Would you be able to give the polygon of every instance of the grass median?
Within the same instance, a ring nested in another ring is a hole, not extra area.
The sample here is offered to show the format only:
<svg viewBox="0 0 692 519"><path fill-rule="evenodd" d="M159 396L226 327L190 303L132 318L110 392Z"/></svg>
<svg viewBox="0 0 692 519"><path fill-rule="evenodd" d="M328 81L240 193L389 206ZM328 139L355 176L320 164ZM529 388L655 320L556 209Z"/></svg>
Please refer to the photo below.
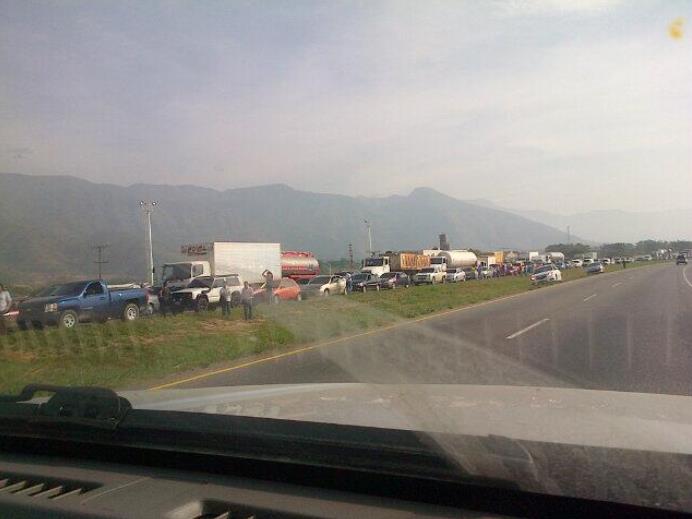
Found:
<svg viewBox="0 0 692 519"><path fill-rule="evenodd" d="M104 324L84 324L72 330L49 328L44 330L14 331L0 337L0 392L15 392L28 383L76 385L98 385L117 388L146 386L184 372L274 353L309 343L355 334L397 322L449 309L458 308L532 290L528 277L518 276L433 286L427 286L316 299L256 307L257 320L244 323L241 309L235 309L229 319L223 319L219 312L188 313L167 318L155 316L130 323L115 321ZM563 271L563 281L570 281L587 276L581 269ZM616 271L622 267L608 267Z"/></svg>

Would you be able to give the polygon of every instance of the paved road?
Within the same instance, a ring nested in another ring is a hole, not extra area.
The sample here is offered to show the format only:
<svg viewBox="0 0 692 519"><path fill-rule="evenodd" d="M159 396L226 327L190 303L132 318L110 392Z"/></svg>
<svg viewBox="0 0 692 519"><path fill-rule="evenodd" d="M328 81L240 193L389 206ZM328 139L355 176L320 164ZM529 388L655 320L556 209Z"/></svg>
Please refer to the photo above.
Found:
<svg viewBox="0 0 692 519"><path fill-rule="evenodd" d="M301 353L193 381L178 387L199 387L254 384L328 382L507 384L577 387L692 395L692 267L664 264L594 276L585 280L534 291L518 296L410 323Z"/></svg>

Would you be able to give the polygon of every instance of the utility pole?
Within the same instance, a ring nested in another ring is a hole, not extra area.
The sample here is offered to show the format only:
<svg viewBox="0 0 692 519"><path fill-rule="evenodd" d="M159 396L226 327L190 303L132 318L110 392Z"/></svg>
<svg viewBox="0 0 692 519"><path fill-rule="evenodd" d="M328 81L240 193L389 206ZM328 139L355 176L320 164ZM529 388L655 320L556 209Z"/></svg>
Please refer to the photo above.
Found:
<svg viewBox="0 0 692 519"><path fill-rule="evenodd" d="M571 238L570 225L567 225L567 240L568 244L571 244Z"/></svg>
<svg viewBox="0 0 692 519"><path fill-rule="evenodd" d="M150 284L152 287L154 283L153 248L152 242L151 219L151 215L155 206L159 203L156 201L140 201L140 206L145 217L146 229L145 228L146 234L147 260L148 273L147 277Z"/></svg>
<svg viewBox="0 0 692 519"><path fill-rule="evenodd" d="M352 271L354 267L353 249L352 244L352 243L349 243L348 245L349 261L349 267Z"/></svg>
<svg viewBox="0 0 692 519"><path fill-rule="evenodd" d="M101 244L93 247L92 246L92 250L97 250L97 260L93 262L98 265L98 279L102 281L102 265L109 263L109 261L103 259L103 251L110 246L107 244Z"/></svg>
<svg viewBox="0 0 692 519"><path fill-rule="evenodd" d="M364 221L366 225L368 230L369 250L369 256L372 256L373 254L372 233L371 224L366 218Z"/></svg>

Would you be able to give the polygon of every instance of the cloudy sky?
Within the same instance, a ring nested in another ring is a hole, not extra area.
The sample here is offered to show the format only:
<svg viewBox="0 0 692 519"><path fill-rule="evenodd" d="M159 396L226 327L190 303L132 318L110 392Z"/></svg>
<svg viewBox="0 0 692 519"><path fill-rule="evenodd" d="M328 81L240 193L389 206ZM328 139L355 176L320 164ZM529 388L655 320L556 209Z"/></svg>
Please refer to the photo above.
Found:
<svg viewBox="0 0 692 519"><path fill-rule="evenodd" d="M305 190L362 195L406 194L417 186L429 186L463 199L485 198L507 207L532 208L564 213L595 209L692 208L692 26L692 3L681 1L594 0L536 1L272 1L0 1L0 171L33 174L69 174L101 182L191 184L223 188L282 182ZM670 37L670 24L682 17L682 38Z"/></svg>

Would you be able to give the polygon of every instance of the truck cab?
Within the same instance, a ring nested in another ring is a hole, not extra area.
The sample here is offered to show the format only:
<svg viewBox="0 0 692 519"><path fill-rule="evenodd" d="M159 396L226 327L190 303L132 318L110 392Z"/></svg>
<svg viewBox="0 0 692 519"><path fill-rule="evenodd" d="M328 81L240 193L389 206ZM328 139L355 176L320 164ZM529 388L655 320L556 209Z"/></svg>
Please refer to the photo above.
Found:
<svg viewBox="0 0 692 519"><path fill-rule="evenodd" d="M387 272L390 272L390 260L388 256L382 256L378 257L364 258L361 271L363 273L370 273L379 276Z"/></svg>
<svg viewBox="0 0 692 519"><path fill-rule="evenodd" d="M183 289L187 287L191 281L197 278L212 275L209 261L184 261L186 262L165 263L162 268L162 283L168 282L169 287L173 290Z"/></svg>
<svg viewBox="0 0 692 519"><path fill-rule="evenodd" d="M434 256L430 258L430 266L437 266L441 272L446 272L447 268L447 260L445 257L441 256Z"/></svg>

